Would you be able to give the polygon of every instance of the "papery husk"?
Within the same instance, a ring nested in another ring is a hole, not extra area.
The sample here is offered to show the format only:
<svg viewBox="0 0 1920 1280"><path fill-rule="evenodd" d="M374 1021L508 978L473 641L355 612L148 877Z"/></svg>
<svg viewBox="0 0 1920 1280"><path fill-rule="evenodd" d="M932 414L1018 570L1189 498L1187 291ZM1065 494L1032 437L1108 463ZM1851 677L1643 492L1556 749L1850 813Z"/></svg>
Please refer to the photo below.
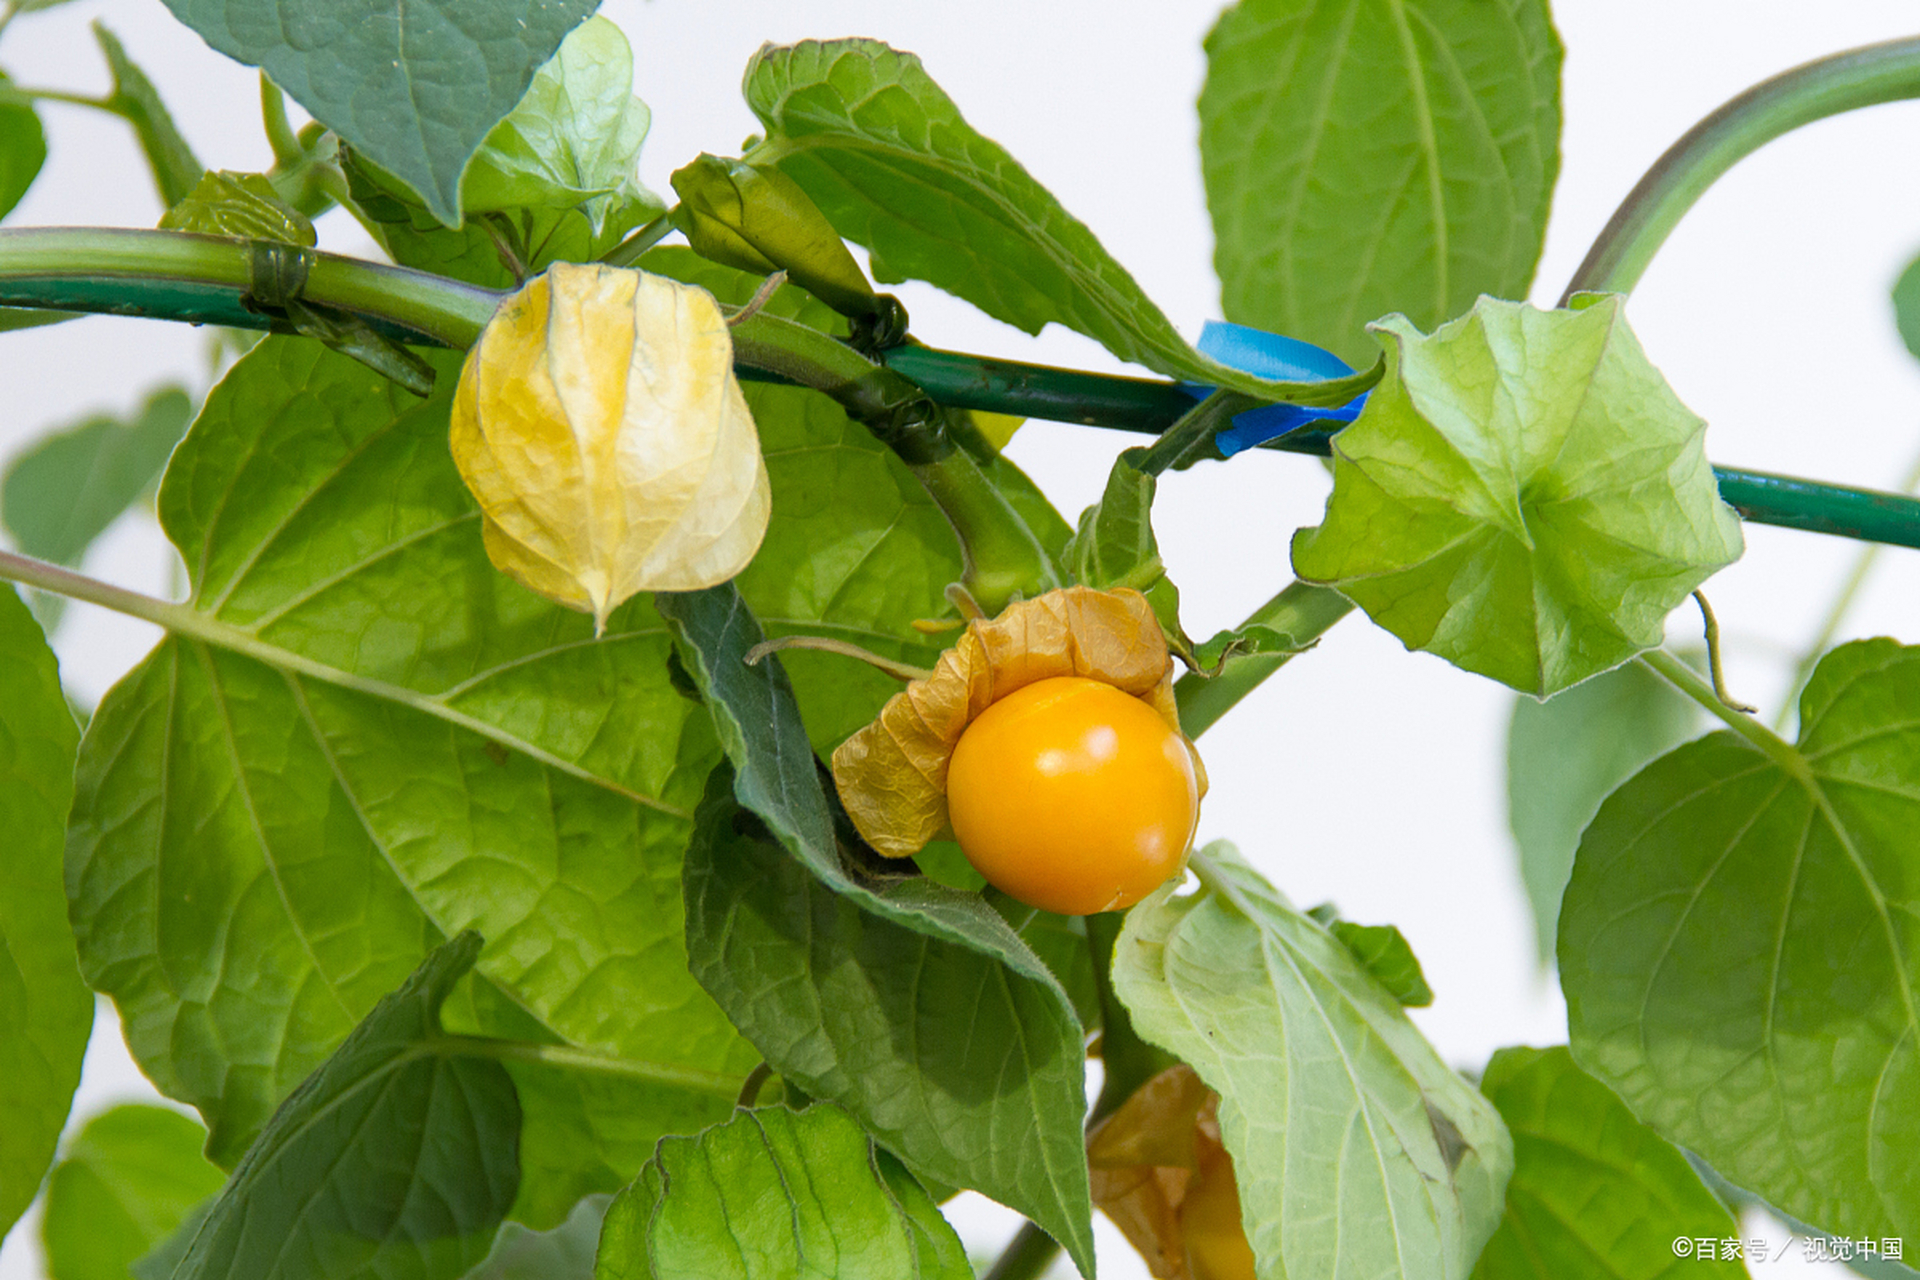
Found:
<svg viewBox="0 0 1920 1280"><path fill-rule="evenodd" d="M1156 1280L1189 1280L1180 1209L1203 1161L1222 1151L1216 1115L1217 1099L1187 1064L1177 1064L1150 1079L1089 1133L1087 1143L1092 1199L1138 1251Z"/></svg>
<svg viewBox="0 0 1920 1280"><path fill-rule="evenodd" d="M754 423L733 373L731 336L718 304L705 290L646 273L604 266L558 263L504 302L465 361L453 409L450 440L453 458L484 513L484 543L492 563L529 588L559 603L593 614L599 631L612 609L640 591L691 591L723 582L743 569L761 544L771 514L770 488Z"/></svg>
<svg viewBox="0 0 1920 1280"><path fill-rule="evenodd" d="M946 782L950 756L969 724L996 700L1043 679L1072 675L1100 680L1148 703L1176 733L1180 729L1172 685L1174 667L1162 629L1144 595L1128 589L1103 591L1076 585L1012 604L995 619L972 621L959 641L940 658L930 678L913 681L885 704L877 718L841 744L832 757L832 770L842 802L857 829L875 850L888 857L910 857L948 829ZM1207 791L1204 771L1195 752L1193 759L1201 796Z"/></svg>

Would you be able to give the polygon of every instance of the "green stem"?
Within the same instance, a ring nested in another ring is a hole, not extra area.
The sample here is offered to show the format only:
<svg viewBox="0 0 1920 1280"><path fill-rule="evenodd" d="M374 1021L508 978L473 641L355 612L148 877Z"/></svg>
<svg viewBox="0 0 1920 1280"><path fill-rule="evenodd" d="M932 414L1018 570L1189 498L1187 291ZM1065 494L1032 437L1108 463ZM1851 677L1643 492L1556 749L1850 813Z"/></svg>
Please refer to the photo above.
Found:
<svg viewBox="0 0 1920 1280"><path fill-rule="evenodd" d="M1920 38L1909 38L1845 51L1797 67L1748 89L1700 121L1669 149L1640 180L1599 235L1561 298L1564 307L1575 292L1627 292L1633 288L1669 234L1703 193L1733 165L1768 142L1808 123L1863 107L1920 96Z"/></svg>
<svg viewBox="0 0 1920 1280"><path fill-rule="evenodd" d="M293 166L307 151L300 143L287 113L285 96L263 71L259 77L259 88L264 129L278 166Z"/></svg>
<svg viewBox="0 0 1920 1280"><path fill-rule="evenodd" d="M98 98L68 91L9 85L0 90L0 100L16 100L32 102L51 102L82 107L100 111L124 119L125 113L114 98Z"/></svg>
<svg viewBox="0 0 1920 1280"><path fill-rule="evenodd" d="M179 232L94 228L0 229L0 295L9 304L70 310L149 315L254 328L266 327L266 322L243 304L252 283L252 242ZM388 336L462 350L471 345L499 302L497 293L423 272L314 251L305 251L309 265L302 300L359 314Z"/></svg>
<svg viewBox="0 0 1920 1280"><path fill-rule="evenodd" d="M280 670L307 677L401 705L476 734L556 770L653 809L678 817L691 818L689 812L622 786L493 725L463 713L441 699L415 690L348 672L262 640L249 631L221 621L186 604L176 604L101 582L62 567L0 550L0 579L18 582L148 621L174 634L248 657Z"/></svg>
<svg viewBox="0 0 1920 1280"><path fill-rule="evenodd" d="M672 208L642 226L601 257L601 261L609 265L620 267L632 267L638 259L674 229Z"/></svg>
<svg viewBox="0 0 1920 1280"><path fill-rule="evenodd" d="M1788 773L1814 790L1814 783L1806 762L1797 749L1752 717L1730 707L1717 696L1711 685L1683 661L1663 649L1651 649L1640 654L1638 659L1777 763Z"/></svg>
<svg viewBox="0 0 1920 1280"><path fill-rule="evenodd" d="M1168 470L1203 458L1220 456L1212 444L1214 435L1238 413L1254 406L1256 402L1249 397L1230 391L1216 390L1197 404L1170 427L1134 461L1135 468L1145 474L1157 477Z"/></svg>
<svg viewBox="0 0 1920 1280"><path fill-rule="evenodd" d="M1032 531L966 451L956 449L933 461L908 465L953 526L964 555L963 583L988 617L996 615L1016 596L1029 598L1062 585L1060 573Z"/></svg>
<svg viewBox="0 0 1920 1280"><path fill-rule="evenodd" d="M1036 1280L1045 1273L1060 1249L1058 1242L1029 1220L1023 1224L982 1280Z"/></svg>
<svg viewBox="0 0 1920 1280"><path fill-rule="evenodd" d="M570 1046L490 1037L442 1034L434 1038L433 1045L442 1055L486 1058L506 1062L524 1062L589 1072L698 1092L734 1101L742 1092L744 1078L675 1065L628 1058Z"/></svg>
<svg viewBox="0 0 1920 1280"><path fill-rule="evenodd" d="M1292 657L1292 653L1250 655L1229 661L1218 674L1210 678L1190 673L1176 681L1175 690L1183 730L1189 738L1197 738ZM1311 644L1354 608L1353 603L1330 588L1295 581L1249 616L1242 626L1267 626L1285 635L1302 647Z"/></svg>

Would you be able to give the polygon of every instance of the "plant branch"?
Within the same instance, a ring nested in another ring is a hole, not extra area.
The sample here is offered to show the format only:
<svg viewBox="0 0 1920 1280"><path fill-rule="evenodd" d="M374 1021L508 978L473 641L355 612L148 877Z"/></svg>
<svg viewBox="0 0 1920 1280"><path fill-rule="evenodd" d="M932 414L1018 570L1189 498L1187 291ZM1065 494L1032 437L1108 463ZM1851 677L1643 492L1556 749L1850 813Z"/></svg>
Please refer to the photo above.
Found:
<svg viewBox="0 0 1920 1280"><path fill-rule="evenodd" d="M1061 1247L1049 1234L1028 1220L1021 1227L982 1280L1035 1280L1044 1274Z"/></svg>
<svg viewBox="0 0 1920 1280"><path fill-rule="evenodd" d="M1563 308L1577 291L1628 292L1634 287L1669 234L1705 191L1741 159L1776 138L1809 123L1863 107L1920 96L1920 36L1862 47L1815 60L1753 86L1705 117L1664 153L1624 200L1592 246L1559 301Z"/></svg>
<svg viewBox="0 0 1920 1280"><path fill-rule="evenodd" d="M645 224L604 254L600 260L609 265L620 267L630 267L635 265L640 257L673 230L673 209L669 209Z"/></svg>
<svg viewBox="0 0 1920 1280"><path fill-rule="evenodd" d="M1174 686L1183 732L1196 739L1296 654L1288 652L1239 656L1226 662L1219 673L1211 677L1191 673L1181 677ZM1266 626L1287 636L1303 648L1311 644L1354 608L1353 603L1331 588L1295 581L1249 616L1241 627Z"/></svg>
<svg viewBox="0 0 1920 1280"><path fill-rule="evenodd" d="M126 113L114 98L99 98L68 91L13 85L8 85L0 89L0 101L47 102L78 106L99 111L125 119Z"/></svg>
<svg viewBox="0 0 1920 1280"><path fill-rule="evenodd" d="M886 658L852 643L830 637L807 634L794 634L765 641L752 647L742 658L748 666L756 665L771 654L790 649L805 649L826 652L858 660L892 677L905 681L930 679L933 674L932 670Z"/></svg>
<svg viewBox="0 0 1920 1280"><path fill-rule="evenodd" d="M292 166L305 155L306 149L301 146L288 114L284 94L265 73L261 72L259 78L263 127L278 166Z"/></svg>

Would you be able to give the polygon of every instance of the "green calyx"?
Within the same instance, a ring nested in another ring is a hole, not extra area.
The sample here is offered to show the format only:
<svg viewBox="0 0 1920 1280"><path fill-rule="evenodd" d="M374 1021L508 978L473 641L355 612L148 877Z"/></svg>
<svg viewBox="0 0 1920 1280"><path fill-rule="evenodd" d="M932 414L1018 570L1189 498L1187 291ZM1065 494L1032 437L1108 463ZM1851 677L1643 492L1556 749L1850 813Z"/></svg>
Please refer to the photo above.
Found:
<svg viewBox="0 0 1920 1280"><path fill-rule="evenodd" d="M1543 698L1661 643L1665 614L1743 549L1738 517L1719 498L1702 446L1704 423L1686 408L1647 358L1624 319L1620 297L1607 297L1579 311L1548 311L1483 297L1469 314L1425 335L1398 315L1370 327L1386 351L1386 374L1359 420L1334 440L1335 486L1323 525L1296 534L1292 560L1301 578L1335 587L1406 644Z"/></svg>

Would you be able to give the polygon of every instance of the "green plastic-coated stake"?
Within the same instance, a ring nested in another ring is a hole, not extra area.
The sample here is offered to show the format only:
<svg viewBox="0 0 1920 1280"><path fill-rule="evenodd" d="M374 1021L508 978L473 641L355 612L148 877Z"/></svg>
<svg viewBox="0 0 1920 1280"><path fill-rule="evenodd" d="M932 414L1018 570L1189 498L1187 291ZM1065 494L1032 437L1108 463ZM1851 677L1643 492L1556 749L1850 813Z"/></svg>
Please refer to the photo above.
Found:
<svg viewBox="0 0 1920 1280"><path fill-rule="evenodd" d="M264 330L272 322L246 305L252 250L247 242L175 232L88 228L0 229L0 306L108 313ZM882 360L941 404L1157 435L1192 408L1198 396L1172 382L1073 371L909 345L882 352ZM399 341L459 349L470 346L504 294L426 273L307 250L309 261L303 299L359 315L377 331ZM1738 469L1715 468L1723 498L1749 521L1920 549L1920 500L1888 493ZM1325 456L1339 424L1309 425L1263 447ZM777 377L755 368L741 367L742 377Z"/></svg>

